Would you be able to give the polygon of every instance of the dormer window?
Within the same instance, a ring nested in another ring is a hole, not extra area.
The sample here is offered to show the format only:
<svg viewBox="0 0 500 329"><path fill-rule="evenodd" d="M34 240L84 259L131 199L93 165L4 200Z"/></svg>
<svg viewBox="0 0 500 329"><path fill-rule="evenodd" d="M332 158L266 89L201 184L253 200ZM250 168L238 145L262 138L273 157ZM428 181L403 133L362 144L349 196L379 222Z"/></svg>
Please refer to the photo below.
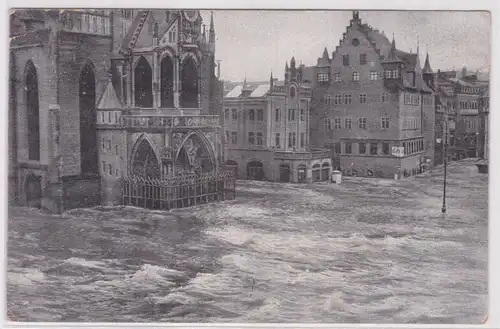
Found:
<svg viewBox="0 0 500 329"><path fill-rule="evenodd" d="M295 98L296 93L295 91L295 87L291 87L290 90L290 92L289 93L291 98Z"/></svg>
<svg viewBox="0 0 500 329"><path fill-rule="evenodd" d="M317 77L318 81L318 82L323 83L328 82L329 80L329 74L327 73L318 73Z"/></svg>

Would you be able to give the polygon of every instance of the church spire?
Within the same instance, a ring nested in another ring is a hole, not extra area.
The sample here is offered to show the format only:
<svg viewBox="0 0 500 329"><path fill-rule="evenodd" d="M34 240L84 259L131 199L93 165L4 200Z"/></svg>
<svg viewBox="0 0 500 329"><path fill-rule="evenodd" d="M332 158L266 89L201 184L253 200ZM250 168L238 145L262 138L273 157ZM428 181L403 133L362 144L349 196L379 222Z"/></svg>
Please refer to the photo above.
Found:
<svg viewBox="0 0 500 329"><path fill-rule="evenodd" d="M324 49L324 50L322 58L325 59L329 60L329 56L328 51L326 46Z"/></svg>
<svg viewBox="0 0 500 329"><path fill-rule="evenodd" d="M430 65L429 56L428 52L427 52L423 69L423 73L426 74L432 74L433 72Z"/></svg>
<svg viewBox="0 0 500 329"><path fill-rule="evenodd" d="M353 16L352 21L354 22L358 22L358 23L360 22L359 15L359 11L353 11Z"/></svg>
<svg viewBox="0 0 500 329"><path fill-rule="evenodd" d="M213 11L211 11L210 21L209 38L209 43L214 44L215 44L215 32L213 16Z"/></svg>

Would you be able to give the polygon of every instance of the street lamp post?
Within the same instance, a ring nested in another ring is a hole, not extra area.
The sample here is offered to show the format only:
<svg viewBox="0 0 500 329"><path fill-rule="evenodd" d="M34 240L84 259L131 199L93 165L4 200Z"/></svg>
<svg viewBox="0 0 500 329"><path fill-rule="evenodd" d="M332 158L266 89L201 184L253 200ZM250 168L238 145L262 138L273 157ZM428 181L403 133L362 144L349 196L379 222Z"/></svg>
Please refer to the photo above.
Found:
<svg viewBox="0 0 500 329"><path fill-rule="evenodd" d="M444 176L443 187L443 191L442 210L441 208L442 213L446 213L446 189L447 169L447 161L448 155L447 157L448 137L448 116L446 112L445 114L445 132L444 147L443 151L444 155Z"/></svg>

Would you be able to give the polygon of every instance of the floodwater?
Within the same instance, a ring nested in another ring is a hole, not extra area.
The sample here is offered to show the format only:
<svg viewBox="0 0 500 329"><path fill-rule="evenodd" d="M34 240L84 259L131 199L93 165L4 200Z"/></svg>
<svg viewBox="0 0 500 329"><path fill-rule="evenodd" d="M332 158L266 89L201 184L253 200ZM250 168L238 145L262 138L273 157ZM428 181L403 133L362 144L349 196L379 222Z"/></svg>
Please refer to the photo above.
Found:
<svg viewBox="0 0 500 329"><path fill-rule="evenodd" d="M15 321L240 322L449 323L481 323L487 311L487 175L480 175L471 163L463 162L450 165L448 180L448 214L441 214L442 171L438 170L415 179L399 181L375 179L349 178L341 185L319 184L313 186L239 181L237 200L163 213L132 208L72 210L59 217L24 208L11 208L8 235L8 316Z"/></svg>

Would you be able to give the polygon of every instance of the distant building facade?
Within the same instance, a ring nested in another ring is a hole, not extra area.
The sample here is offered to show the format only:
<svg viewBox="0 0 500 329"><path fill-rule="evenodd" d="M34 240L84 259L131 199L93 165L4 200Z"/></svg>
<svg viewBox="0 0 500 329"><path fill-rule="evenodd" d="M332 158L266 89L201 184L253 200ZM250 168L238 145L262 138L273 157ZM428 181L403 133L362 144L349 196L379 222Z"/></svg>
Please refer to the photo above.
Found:
<svg viewBox="0 0 500 329"><path fill-rule="evenodd" d="M467 74L465 67L460 74L454 71L443 72L438 71L436 75L437 95L439 99L437 106L436 111L443 111L448 116L448 137L449 151L453 159L464 157L475 157L479 156L479 142L482 126L480 115L480 111L482 102L482 96L488 87L488 81L479 81L476 74ZM438 148L442 148L442 146L437 145Z"/></svg>
<svg viewBox="0 0 500 329"><path fill-rule="evenodd" d="M490 87L486 88L481 96L481 102L479 107L480 127L478 143L478 157L483 159L488 160L489 156L489 126L490 122L489 118L490 102L489 88Z"/></svg>
<svg viewBox="0 0 500 329"><path fill-rule="evenodd" d="M216 171L222 163L221 127L218 115L222 101L222 86L215 74L215 31L212 19L209 31L205 30L199 11L193 10L16 10L11 16L10 121L9 170L11 199L20 204L36 205L60 202L63 209L118 201L118 177L136 175L160 179L186 172Z"/></svg>
<svg viewBox="0 0 500 329"><path fill-rule="evenodd" d="M239 179L267 180L285 182L311 182L329 179L331 172L331 161L328 150L320 149L316 150L310 149L309 130L311 89L304 81L305 70L303 66L297 67L294 57L290 63L290 67L286 64L284 81L280 82L271 76L269 83L248 85L245 78L245 83L233 87L224 97L224 124L226 159L226 165L233 167Z"/></svg>
<svg viewBox="0 0 500 329"><path fill-rule="evenodd" d="M345 175L393 178L414 175L433 165L434 159L434 76L431 69L428 56L422 69L418 54L405 52L397 49L394 39L391 43L383 33L362 22L358 12L354 12L351 21L331 58L326 49L315 67L315 77L311 107L311 140L313 147L330 147L333 156Z"/></svg>

